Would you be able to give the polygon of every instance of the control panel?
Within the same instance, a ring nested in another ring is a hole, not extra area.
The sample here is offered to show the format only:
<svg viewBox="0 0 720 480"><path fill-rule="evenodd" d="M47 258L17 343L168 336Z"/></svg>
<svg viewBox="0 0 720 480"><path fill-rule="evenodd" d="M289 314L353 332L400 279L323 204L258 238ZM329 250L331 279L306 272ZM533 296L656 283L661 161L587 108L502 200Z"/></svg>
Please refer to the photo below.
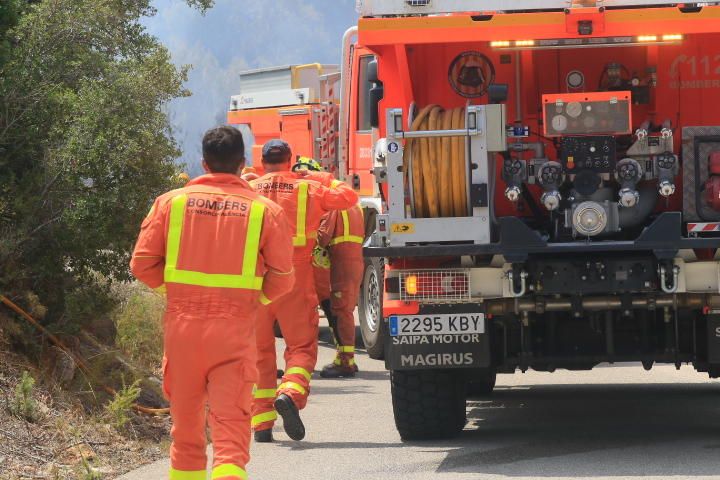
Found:
<svg viewBox="0 0 720 480"><path fill-rule="evenodd" d="M561 138L561 161L567 173L572 174L582 170L590 170L596 173L614 173L616 166L616 152L617 148L615 138L611 136L569 136Z"/></svg>
<svg viewBox="0 0 720 480"><path fill-rule="evenodd" d="M543 96L544 127L546 136L555 137L570 135L586 135L590 134L617 135L632 134L632 112L631 91L624 92L612 91L605 92L571 93L547 95Z"/></svg>

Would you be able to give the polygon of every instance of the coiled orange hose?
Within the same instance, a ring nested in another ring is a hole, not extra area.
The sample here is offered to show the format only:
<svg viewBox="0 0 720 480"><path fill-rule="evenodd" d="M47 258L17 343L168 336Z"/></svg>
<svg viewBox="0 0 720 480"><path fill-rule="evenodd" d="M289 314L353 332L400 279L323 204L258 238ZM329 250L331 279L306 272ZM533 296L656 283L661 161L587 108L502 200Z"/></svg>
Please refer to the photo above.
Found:
<svg viewBox="0 0 720 480"><path fill-rule="evenodd" d="M406 182L412 181L415 218L462 217L468 215L467 196L467 169L463 136L434 138L408 139L404 160L404 172L411 172L411 177L406 173ZM424 107L417 115L411 126L411 131L461 130L465 128L465 108L445 110L435 104Z"/></svg>

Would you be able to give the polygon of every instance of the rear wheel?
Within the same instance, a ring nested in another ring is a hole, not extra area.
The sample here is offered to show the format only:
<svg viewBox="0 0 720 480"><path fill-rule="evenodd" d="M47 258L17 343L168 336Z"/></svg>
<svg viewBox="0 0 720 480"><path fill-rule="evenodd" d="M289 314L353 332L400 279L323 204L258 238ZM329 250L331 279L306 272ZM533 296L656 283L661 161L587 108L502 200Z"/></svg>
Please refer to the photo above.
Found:
<svg viewBox="0 0 720 480"><path fill-rule="evenodd" d="M442 439L454 437L462 431L466 422L466 397L464 372L455 370L430 370L426 371L391 371L391 389L393 408L396 426L402 440L419 440Z"/></svg>
<svg viewBox="0 0 720 480"><path fill-rule="evenodd" d="M384 345L385 327L382 316L382 297L383 291L382 284L384 276L384 265L382 259L368 258L365 261L365 271L361 288L359 303L359 318L362 338L366 349L370 357L377 360L384 360Z"/></svg>

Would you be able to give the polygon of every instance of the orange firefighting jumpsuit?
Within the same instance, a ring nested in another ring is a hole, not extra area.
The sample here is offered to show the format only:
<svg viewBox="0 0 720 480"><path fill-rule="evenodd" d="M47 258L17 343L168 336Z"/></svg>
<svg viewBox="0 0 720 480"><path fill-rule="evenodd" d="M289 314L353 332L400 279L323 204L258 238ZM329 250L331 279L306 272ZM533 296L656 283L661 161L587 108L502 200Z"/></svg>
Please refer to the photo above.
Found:
<svg viewBox="0 0 720 480"><path fill-rule="evenodd" d="M335 365L354 366L355 338L355 323L354 312L358 302L359 293L364 273L364 264L362 248L365 232L364 216L361 206L357 205L347 210L330 212L324 219L319 230L319 246L327 247L329 251L330 262L331 310L337 324L335 330L337 349ZM319 285L323 289L323 280Z"/></svg>
<svg viewBox="0 0 720 480"><path fill-rule="evenodd" d="M208 174L189 182L187 186L159 197L142 225L131 263L132 272L138 279L152 288L167 291L167 307L164 319L164 391L170 402L173 419L170 480L206 480L206 403L214 446L213 479L233 480L246 479L245 467L249 459L252 390L257 378L256 361L255 322L260 303L275 300L290 291L294 283L291 232L286 216L279 206L257 194L248 183L231 174Z"/></svg>
<svg viewBox="0 0 720 480"><path fill-rule="evenodd" d="M358 196L350 187L341 182L334 182L330 188L315 180L310 175L286 171L268 174L250 183L257 192L278 203L286 213L294 234L294 265L297 281L291 293L274 303L267 305L259 311L257 327L258 369L259 377L253 407L253 428L257 431L271 429L278 415L273 406L276 396L282 394L288 395L299 409L305 408L310 390L310 381L317 359L318 314L317 310L318 302L314 287L312 265L312 251L316 245L317 233L322 216L330 210L348 208L358 202ZM279 323L286 343L285 359L286 369L280 385L277 385L277 365L273 326L276 319Z"/></svg>

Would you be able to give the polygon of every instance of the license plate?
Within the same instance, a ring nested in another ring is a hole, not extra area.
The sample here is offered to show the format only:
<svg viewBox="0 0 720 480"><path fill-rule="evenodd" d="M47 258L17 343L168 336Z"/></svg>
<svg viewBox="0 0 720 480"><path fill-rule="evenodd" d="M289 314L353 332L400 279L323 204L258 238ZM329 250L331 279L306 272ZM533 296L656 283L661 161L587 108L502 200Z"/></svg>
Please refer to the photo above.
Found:
<svg viewBox="0 0 720 480"><path fill-rule="evenodd" d="M430 315L392 316L389 319L390 335L394 337L401 336L428 335L449 335L472 334L485 334L485 314L481 313L476 314L452 314Z"/></svg>

